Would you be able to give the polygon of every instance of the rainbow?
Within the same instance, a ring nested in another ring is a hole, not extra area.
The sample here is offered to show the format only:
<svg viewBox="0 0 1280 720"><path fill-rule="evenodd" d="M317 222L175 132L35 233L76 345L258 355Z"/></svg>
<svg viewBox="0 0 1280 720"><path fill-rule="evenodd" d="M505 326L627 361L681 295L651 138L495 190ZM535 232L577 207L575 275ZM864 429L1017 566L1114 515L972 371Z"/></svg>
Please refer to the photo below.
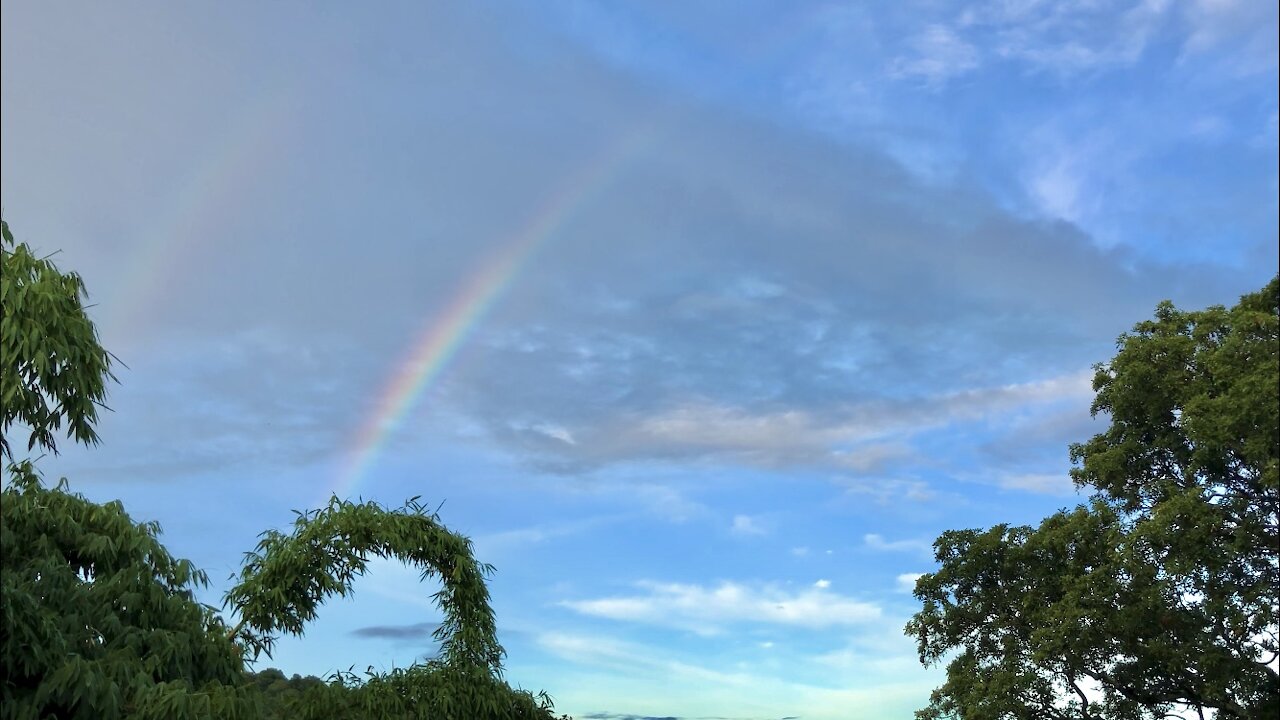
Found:
<svg viewBox="0 0 1280 720"><path fill-rule="evenodd" d="M389 439L402 424L419 399L446 367L475 328L504 295L537 248L564 226L576 210L602 189L625 163L647 144L653 134L652 123L639 123L628 132L622 134L562 182L499 250L471 276L439 315L430 317L419 332L404 361L397 365L381 392L373 410L359 428L330 492L340 497L348 497L354 492Z"/></svg>

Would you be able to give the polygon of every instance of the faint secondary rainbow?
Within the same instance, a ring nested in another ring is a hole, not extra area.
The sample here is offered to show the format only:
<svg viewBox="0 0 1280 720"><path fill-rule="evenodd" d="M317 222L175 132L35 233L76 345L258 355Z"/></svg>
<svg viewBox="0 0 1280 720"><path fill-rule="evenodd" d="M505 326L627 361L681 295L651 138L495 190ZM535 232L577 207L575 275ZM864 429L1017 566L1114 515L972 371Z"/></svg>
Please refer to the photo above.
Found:
<svg viewBox="0 0 1280 720"><path fill-rule="evenodd" d="M535 250L565 224L576 210L607 184L614 174L648 142L653 133L652 123L641 123L621 135L562 182L501 248L468 279L441 313L428 319L403 362L399 364L384 387L373 410L360 427L346 455L346 460L332 488L334 494L345 498L355 490L386 443L486 314L503 296Z"/></svg>
<svg viewBox="0 0 1280 720"><path fill-rule="evenodd" d="M293 106L288 96L265 95L241 108L216 141L208 144L198 162L190 166L186 175L175 179L170 197L160 204L155 220L138 233L127 274L114 284L115 291L102 302L104 313L101 324L104 337L110 338L109 346L126 347L140 336L151 308L183 281L194 258L216 239L219 226L255 188L255 176L273 155L271 149L280 143L293 119Z"/></svg>

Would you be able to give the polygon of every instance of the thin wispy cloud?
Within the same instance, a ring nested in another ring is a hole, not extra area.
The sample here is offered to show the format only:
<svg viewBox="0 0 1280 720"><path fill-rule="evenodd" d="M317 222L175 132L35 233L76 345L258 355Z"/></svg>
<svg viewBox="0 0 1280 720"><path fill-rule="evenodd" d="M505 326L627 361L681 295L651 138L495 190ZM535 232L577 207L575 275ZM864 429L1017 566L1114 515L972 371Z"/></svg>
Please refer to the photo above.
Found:
<svg viewBox="0 0 1280 720"><path fill-rule="evenodd" d="M539 635L539 644L557 656L582 667L615 667L629 678L661 678L669 692L682 694L686 686L698 687L697 699L687 717L724 718L723 709L732 703L732 697L751 687L761 689L766 700L751 705L741 716L745 718L780 718L833 717L852 711L867 713L906 711L905 699L919 690L916 684L900 682L879 685L877 692L855 688L836 689L814 682L791 682L781 679L766 666L733 672L727 672L697 664L663 658L652 645L621 641L608 636L591 636L552 632ZM656 710L645 714L659 716L662 699L637 695L635 684L623 682L609 687L617 703L633 707L650 707ZM857 664L843 665L837 651L797 659L807 668L824 668L835 673L847 672ZM885 663L885 672L901 671L898 656ZM868 650L867 646L857 646L857 651Z"/></svg>
<svg viewBox="0 0 1280 720"><path fill-rule="evenodd" d="M873 472L896 459L910 459L914 454L909 440L918 433L957 422L996 421L1068 402L1085 409L1091 394L1091 370L1027 383L972 389L898 401L871 401L815 411L800 409L762 412L705 401L683 403L646 416L620 415L611 425L579 428L575 434L583 440L573 446L523 446L533 454L559 458L565 468L584 467L635 459L714 458L733 463L773 468L804 465Z"/></svg>
<svg viewBox="0 0 1280 720"><path fill-rule="evenodd" d="M1014 490L1023 490L1053 495L1075 495L1077 491L1073 481L1067 474L1014 474L1000 477L997 482L1001 487Z"/></svg>
<svg viewBox="0 0 1280 720"><path fill-rule="evenodd" d="M790 591L775 585L748 585L725 581L713 587L699 585L645 581L637 584L644 594L564 601L562 605L580 613L616 620L680 628L703 634L715 634L736 623L752 623L786 625L815 628L860 624L875 620L882 612L877 605L829 591L827 587L817 585L800 591Z"/></svg>
<svg viewBox="0 0 1280 720"><path fill-rule="evenodd" d="M538 643L552 652L573 661L586 664L601 664L624 670L664 674L688 673L687 677L722 685L743 686L750 682L750 675L727 673L675 660L669 660L653 653L652 648L616 640L605 636L590 636L551 632L538 635Z"/></svg>
<svg viewBox="0 0 1280 720"><path fill-rule="evenodd" d="M1042 3L979 3L966 8L959 16L958 25L990 42L992 51L999 56L1027 64L1039 70L1061 75L1068 75L1137 62L1155 35L1170 19L1173 3L1162 0L1142 0L1138 2L1099 3L1083 2Z"/></svg>
<svg viewBox="0 0 1280 720"><path fill-rule="evenodd" d="M933 551L931 542L919 539L909 539L889 540L878 534L870 533L863 536L864 546L874 551L896 553L912 553L926 557L932 557Z"/></svg>
<svg viewBox="0 0 1280 720"><path fill-rule="evenodd" d="M978 68L980 62L978 49L961 39L954 31L943 25L931 25L910 40L912 55L896 59L891 65L891 74L900 77L918 77L930 86L938 86L952 79L966 74Z"/></svg>
<svg viewBox="0 0 1280 720"><path fill-rule="evenodd" d="M926 481L909 479L877 477L873 475L868 477L848 476L836 476L835 483L844 488L847 494L859 498L870 498L875 504L883 506L900 502L919 503L930 503L938 497L937 493Z"/></svg>

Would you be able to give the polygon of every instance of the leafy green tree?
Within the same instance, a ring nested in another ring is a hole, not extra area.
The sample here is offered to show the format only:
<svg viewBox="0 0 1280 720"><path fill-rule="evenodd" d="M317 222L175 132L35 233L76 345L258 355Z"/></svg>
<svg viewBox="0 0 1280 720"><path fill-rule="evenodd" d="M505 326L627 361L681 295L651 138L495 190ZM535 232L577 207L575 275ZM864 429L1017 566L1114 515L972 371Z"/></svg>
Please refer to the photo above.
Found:
<svg viewBox="0 0 1280 720"><path fill-rule="evenodd" d="M158 540L158 524L133 522L118 501L99 505L69 491L65 480L46 488L30 460L14 461L7 439L2 448L8 477L0 495L0 719L89 718L346 718L376 720L407 718L551 718L550 698L510 688L501 678L502 656L484 577L492 569L475 561L470 540L447 529L413 499L397 510L333 499L327 508L299 514L292 536L269 531L246 559L239 583L227 593L226 602L241 620L229 629L217 609L197 602L195 593L208 579L187 560L175 559ZM82 306L84 283L14 242L6 222L3 226L3 432L16 422L29 429L28 448L56 452L55 433L65 422L69 436L87 445L98 442L94 426L110 375L110 360ZM329 682L263 683L245 671L246 660L269 652L277 631L299 635L328 596L348 593L371 556L400 558L439 578L444 588L434 596L447 617L437 636L442 643L442 658L383 675L339 673Z"/></svg>
<svg viewBox="0 0 1280 720"><path fill-rule="evenodd" d="M65 483L53 488L44 488L28 460L10 466L10 484L3 489L0 511L0 590L4 603L0 615L0 716L7 718L181 718L202 717L255 718L259 715L257 699L242 682L242 649L230 640L218 615L195 600L193 591L208 581L190 562L173 558L158 540L158 525L134 523L118 501L102 505L66 491Z"/></svg>
<svg viewBox="0 0 1280 720"><path fill-rule="evenodd" d="M99 440L94 428L98 407L105 398L107 381L115 379L110 370L112 356L99 345L97 333L81 302L87 295L82 279L75 272L63 273L47 258L38 258L25 243L16 244L7 222L0 220L0 306L4 307L0 331L0 395L3 407L3 420L0 426L0 453L6 461L14 459L7 437L15 420L29 429L28 451L38 445L56 453L55 433L65 421L67 434L82 443L95 444Z"/></svg>
<svg viewBox="0 0 1280 720"><path fill-rule="evenodd" d="M315 676L303 677L295 673L291 678L276 668L266 668L255 673L246 672L245 677L261 695L264 704L262 720L284 720L295 717L292 708L297 707L307 690L325 685L325 681Z"/></svg>
<svg viewBox="0 0 1280 720"><path fill-rule="evenodd" d="M67 491L65 483L46 489L30 460L7 464L8 479L0 506L0 718L207 717L258 717L258 702L241 683L242 649L229 639L216 613L194 600L194 590L208 581L189 561L174 559L158 541L159 525L134 523L118 502L99 505ZM94 426L110 375L110 355L103 349L81 302L86 293L81 278L35 256L26 244L16 244L6 221L1 224L3 329L0 333L5 435L15 421L29 428L28 448L56 452L55 433L65 420L70 437L87 445L98 442ZM4 458L13 460L7 436L3 445Z"/></svg>
<svg viewBox="0 0 1280 720"><path fill-rule="evenodd" d="M916 638L923 664L947 662L947 678L919 718L1094 718L1110 720L1160 718L1179 711L1220 718L1269 718L1280 705L1277 604L1280 588L1280 278L1231 307L1185 312L1161 302L1154 316L1119 338L1116 358L1095 370L1093 412L1110 416L1108 429L1071 449L1074 482L1098 490L1089 505L1057 513L1037 527L1006 527L945 532L934 545L941 569L918 580L915 593L924 606L905 629Z"/></svg>

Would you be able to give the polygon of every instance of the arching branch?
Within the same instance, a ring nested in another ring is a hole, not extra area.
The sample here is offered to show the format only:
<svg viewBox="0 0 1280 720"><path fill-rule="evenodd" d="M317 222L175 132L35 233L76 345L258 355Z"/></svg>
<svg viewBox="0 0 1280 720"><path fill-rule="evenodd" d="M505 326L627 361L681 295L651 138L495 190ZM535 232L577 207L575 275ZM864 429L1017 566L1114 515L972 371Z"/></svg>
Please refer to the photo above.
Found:
<svg viewBox="0 0 1280 720"><path fill-rule="evenodd" d="M365 572L370 557L395 558L420 568L423 580L435 575L444 586L433 598L446 617L434 636L441 642L442 660L448 666L484 668L499 675L504 652L496 638L496 626L484 577L493 569L474 560L470 539L446 529L413 498L399 509L389 510L373 502L355 503L334 497L324 509L299 514L290 535L265 531L255 551L247 554L238 584L225 594L224 605L233 609L241 618L230 634L254 650L269 649L274 636L281 631L299 637L305 625L316 617L318 607L333 594L345 596L352 591L353 580Z"/></svg>

